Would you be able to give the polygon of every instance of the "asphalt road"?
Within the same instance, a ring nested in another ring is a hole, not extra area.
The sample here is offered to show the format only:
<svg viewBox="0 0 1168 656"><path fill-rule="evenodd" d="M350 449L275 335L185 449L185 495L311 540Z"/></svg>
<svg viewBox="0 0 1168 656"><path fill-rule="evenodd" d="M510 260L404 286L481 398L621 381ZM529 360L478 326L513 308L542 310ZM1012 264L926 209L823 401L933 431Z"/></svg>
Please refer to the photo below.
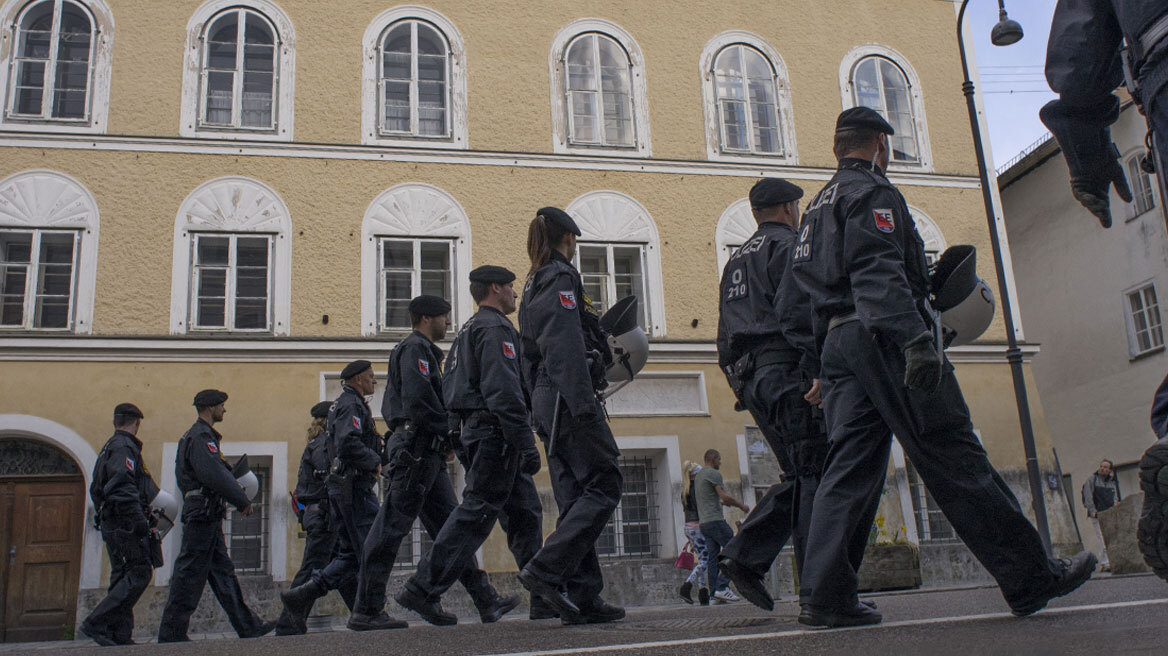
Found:
<svg viewBox="0 0 1168 656"><path fill-rule="evenodd" d="M774 613L767 613L744 602L710 607L677 606L631 609L626 621L607 625L564 627L554 620L531 622L523 615L485 626L471 620L454 627L432 627L402 609L398 616L412 620L410 629L356 634L342 628L295 637L270 637L247 641L214 637L179 645L148 644L125 648L97 648L92 642L44 643L37 645L0 645L0 654L45 654L47 649L63 650L69 655L125 653L154 656L321 656L352 653L433 656L440 654L553 654L602 653L641 656L765 654L1026 654L1168 654L1168 584L1153 576L1099 577L1071 595L1052 602L1045 611L1025 619L1012 618L995 587L866 595L877 602L885 620L880 626L827 631L805 629L795 621L799 608L792 599L780 600Z"/></svg>

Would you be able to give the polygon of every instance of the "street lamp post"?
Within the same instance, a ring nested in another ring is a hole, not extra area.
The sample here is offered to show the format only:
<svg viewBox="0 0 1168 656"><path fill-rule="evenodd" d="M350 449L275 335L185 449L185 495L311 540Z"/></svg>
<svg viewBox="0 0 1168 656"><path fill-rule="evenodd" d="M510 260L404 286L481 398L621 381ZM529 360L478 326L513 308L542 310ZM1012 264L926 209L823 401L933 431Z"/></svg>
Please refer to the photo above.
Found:
<svg viewBox="0 0 1168 656"><path fill-rule="evenodd" d="M963 23L969 0L963 0L958 14L957 35L964 78L962 88L966 99L989 230L1008 344L1006 355L1011 371L1020 425L1035 518L1038 532L1049 555L1051 548L1050 530L1044 501L1043 484L1037 456L1034 434L1022 364L1022 352L1017 342L999 231L1002 220L995 215L981 131L977 115L974 92L975 87L970 77L963 32ZM1009 19L1002 0L998 0L1000 20L992 30L991 41L994 45L1003 46L1015 43L1023 37L1022 27L1015 21Z"/></svg>

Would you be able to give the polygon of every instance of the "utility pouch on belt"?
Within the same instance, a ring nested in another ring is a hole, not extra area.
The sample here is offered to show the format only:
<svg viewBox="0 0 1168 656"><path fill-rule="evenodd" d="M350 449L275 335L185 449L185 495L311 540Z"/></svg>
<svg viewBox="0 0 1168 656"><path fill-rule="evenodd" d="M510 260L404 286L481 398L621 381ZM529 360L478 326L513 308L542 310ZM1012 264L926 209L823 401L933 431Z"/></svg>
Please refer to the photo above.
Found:
<svg viewBox="0 0 1168 656"><path fill-rule="evenodd" d="M164 562L162 548L162 539L158 529L151 529L150 533L143 538L151 564L153 568L159 568L163 566Z"/></svg>

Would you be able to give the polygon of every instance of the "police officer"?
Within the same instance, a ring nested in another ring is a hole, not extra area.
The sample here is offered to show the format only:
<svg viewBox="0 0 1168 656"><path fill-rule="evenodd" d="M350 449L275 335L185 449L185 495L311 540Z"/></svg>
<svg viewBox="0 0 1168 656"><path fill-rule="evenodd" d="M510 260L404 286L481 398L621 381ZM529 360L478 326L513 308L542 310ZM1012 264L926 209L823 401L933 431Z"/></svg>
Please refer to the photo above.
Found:
<svg viewBox="0 0 1168 656"><path fill-rule="evenodd" d="M325 429L331 402L323 401L314 405L310 411L312 422L308 430L308 441L301 457L294 497L299 523L306 537L301 566L293 579L290 587L296 587L308 581L314 571L324 567L329 563L337 543L337 533L331 525L328 493L326 482L329 466L327 433ZM307 625L295 625L291 616L285 609L277 621L276 635L290 635L307 633ZM338 591L351 611L355 594L356 580L351 577L348 585L342 585Z"/></svg>
<svg viewBox="0 0 1168 656"><path fill-rule="evenodd" d="M151 523L147 508L158 492L158 488L142 461L141 452L142 442L136 437L144 414L132 403L121 403L115 407L113 415L114 434L107 442L100 453L94 468L90 492L110 561L110 582L107 595L81 624L80 630L102 646L133 644L133 607L149 584L153 573L150 555Z"/></svg>
<svg viewBox="0 0 1168 656"><path fill-rule="evenodd" d="M968 410L952 369L935 342L928 298L930 283L923 245L902 196L885 177L892 127L872 108L860 107L845 110L837 120L834 149L840 165L833 179L809 202L793 258L792 273L810 296L816 336L821 346L821 382L831 447L814 501L801 584L801 623L822 627L876 624L881 615L858 602L856 570L848 551L869 530L884 481L893 432L959 536L997 581L1014 615L1025 616L1041 610L1050 599L1069 593L1089 578L1095 567L1095 556L1087 551L1062 561L1049 558L1035 529L1025 518L1014 495L993 468L972 429Z"/></svg>
<svg viewBox="0 0 1168 656"><path fill-rule="evenodd" d="M497 517L502 517L516 563L521 569L540 547L542 514L532 477L542 466L528 418L528 403L518 362L519 336L506 316L516 310L517 295L513 288L514 274L505 268L489 265L476 268L469 274L471 294L480 310L462 326L450 350L442 387L446 406L461 422L458 451L466 469L466 482L462 502L449 516L427 554L405 586L412 599L438 598L458 579L458 564L465 562L487 538Z"/></svg>
<svg viewBox="0 0 1168 656"><path fill-rule="evenodd" d="M240 638L260 637L272 631L276 622L261 620L246 604L225 543L222 525L228 502L246 517L254 512L250 500L232 475L232 468L222 457L220 448L222 437L212 426L224 419L227 394L213 389L200 391L193 399L199 418L179 441L176 460L176 480L184 498L182 516L184 526L181 549L172 573L168 600L162 615L158 638L159 643L186 641L190 617L196 609L205 585L209 580L212 591Z"/></svg>
<svg viewBox="0 0 1168 656"><path fill-rule="evenodd" d="M1154 133L1160 179L1164 187L1168 162L1168 4L1161 0L1059 0L1053 15L1046 62L1046 76L1051 88L1061 96L1040 109L1040 118L1058 140L1070 170L1073 196L1106 226L1110 228L1109 189L1113 184L1122 200L1131 203L1132 197L1116 148L1111 139L1109 128L1119 117L1120 102L1112 91L1126 80L1129 92L1149 121L1150 132Z"/></svg>
<svg viewBox="0 0 1168 656"><path fill-rule="evenodd" d="M434 539L458 504L446 467L448 418L443 398L441 374L442 352L435 342L444 339L450 323L450 304L439 296L423 295L412 299L408 307L414 331L399 343L390 355L381 413L392 433L388 446L389 465L388 490L363 548L356 609L348 624L354 630L382 628L364 623L366 618L380 613L385 605L386 585L402 540L409 535L417 518ZM501 599L490 585L484 572L477 567L473 551L452 562L436 563L438 567L449 568L470 594L484 623L494 622L519 603L516 598ZM442 610L437 595L422 596L405 587L395 598L400 605L416 612L433 625L457 624L457 617Z"/></svg>
<svg viewBox="0 0 1168 656"><path fill-rule="evenodd" d="M528 250L531 264L519 312L521 365L525 382L530 387L534 426L544 443L553 490L560 513L557 526L542 547L519 573L520 584L555 608L564 624L612 622L624 618L625 611L602 600L603 578L594 544L619 504L623 480L618 464L620 454L596 393L606 387L605 370L611 359L595 308L584 291L580 275L571 262L580 230L569 214L553 206L540 209L529 227Z"/></svg>
<svg viewBox="0 0 1168 656"><path fill-rule="evenodd" d="M301 584L281 593L285 611L291 618L293 626L301 627L315 600L333 589L343 590L357 580L364 545L378 511L377 497L374 490L384 462L384 446L365 398L376 391L376 378L369 360L356 360L345 366L341 373L342 392L328 410L326 424L326 458L329 463L329 473L326 478L333 530L338 534L338 542L332 557ZM404 628L407 624L382 612L359 616L354 608L348 625L372 628Z"/></svg>
<svg viewBox="0 0 1168 656"><path fill-rule="evenodd" d="M779 178L763 178L750 189L749 201L759 229L729 259L722 273L718 338L719 361L741 404L749 411L778 459L783 479L769 490L722 553L720 562L711 564L713 580L721 566L743 596L759 607L773 611L773 601L762 580L793 530L797 569L802 569L806 537L819 471L828 449L821 411L811 402L818 402L818 359L810 324L810 306L792 282L790 266L803 189Z"/></svg>

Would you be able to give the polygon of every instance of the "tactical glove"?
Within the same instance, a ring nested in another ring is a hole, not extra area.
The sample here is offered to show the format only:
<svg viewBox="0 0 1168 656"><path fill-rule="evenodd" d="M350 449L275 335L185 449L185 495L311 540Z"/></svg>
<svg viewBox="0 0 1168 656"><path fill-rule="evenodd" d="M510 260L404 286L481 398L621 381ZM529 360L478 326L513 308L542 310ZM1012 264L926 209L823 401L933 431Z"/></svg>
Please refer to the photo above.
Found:
<svg viewBox="0 0 1168 656"><path fill-rule="evenodd" d="M1072 179L1072 194L1079 203L1097 217L1104 228L1109 228L1112 224L1109 202L1109 188L1114 185L1116 192L1121 199L1128 203L1132 202L1133 196L1123 169L1115 159L1109 159L1104 165L1102 170L1098 175L1089 178L1085 177Z"/></svg>
<svg viewBox="0 0 1168 656"><path fill-rule="evenodd" d="M541 460L538 450L534 448L530 448L521 452L519 466L520 472L526 474L533 476L539 472L541 468Z"/></svg>
<svg viewBox="0 0 1168 656"><path fill-rule="evenodd" d="M942 369L942 364L932 333L926 332L909 341L904 347L903 351L906 363L906 369L904 383L909 389L923 391L931 394L935 391L941 379Z"/></svg>

